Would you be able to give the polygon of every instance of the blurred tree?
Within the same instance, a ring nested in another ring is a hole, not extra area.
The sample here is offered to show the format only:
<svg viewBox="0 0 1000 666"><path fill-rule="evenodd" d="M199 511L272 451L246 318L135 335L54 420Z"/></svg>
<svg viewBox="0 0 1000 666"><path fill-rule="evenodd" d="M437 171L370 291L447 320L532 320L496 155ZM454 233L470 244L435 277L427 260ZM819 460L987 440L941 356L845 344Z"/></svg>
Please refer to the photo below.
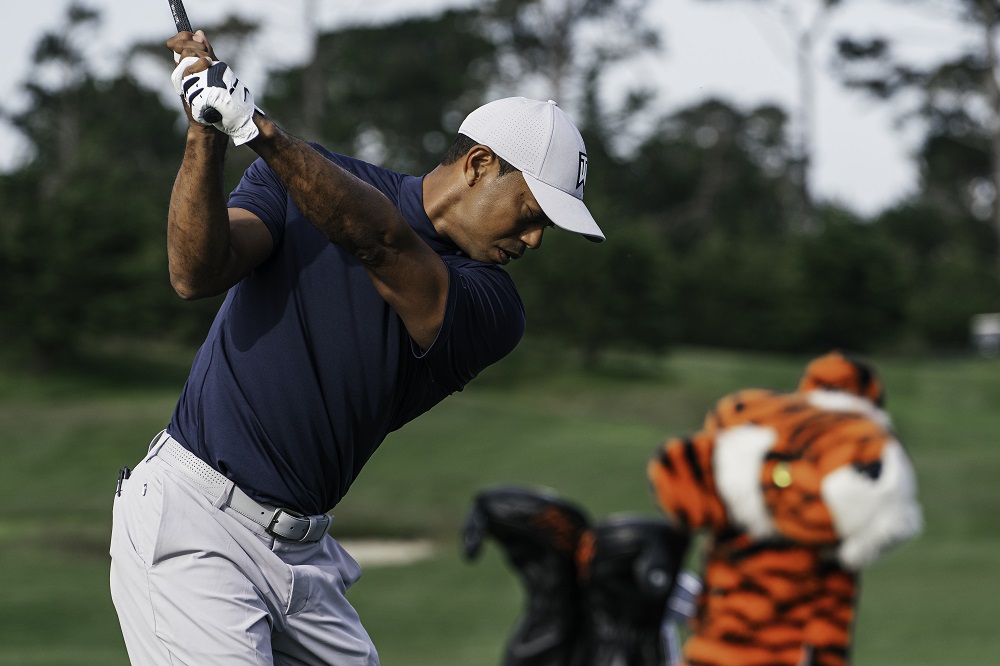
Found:
<svg viewBox="0 0 1000 666"><path fill-rule="evenodd" d="M482 7L488 33L498 46L501 63L499 85L509 94L523 94L534 85L541 89L533 96L556 99L564 108L580 108L585 89L596 84L593 80L612 65L659 46L659 36L643 19L648 0L488 0Z"/></svg>
<svg viewBox="0 0 1000 666"><path fill-rule="evenodd" d="M912 282L899 248L876 226L864 223L849 212L829 207L819 210L823 218L819 233L801 239L799 289L809 326L803 340L812 351L836 348L859 351L870 351L895 343L902 334L905 323L907 302Z"/></svg>
<svg viewBox="0 0 1000 666"><path fill-rule="evenodd" d="M49 196L65 182L69 168L78 149L81 119L72 99L50 95L46 85L64 89L81 85L89 76L79 42L83 40L90 28L99 22L99 13L81 4L74 2L68 6L64 24L59 32L45 32L36 45L33 56L34 71L25 86L30 95L50 102L55 112L44 119L30 115L15 118L14 125L31 134L36 147L46 146L50 148L48 165L41 184L41 196Z"/></svg>
<svg viewBox="0 0 1000 666"><path fill-rule="evenodd" d="M681 110L661 121L649 138L638 146L634 156L606 174L612 182L609 194L620 198L626 213L662 230L677 250L685 251L717 230L731 237L754 236L772 238L779 236L795 226L788 201L790 190L794 189L792 174L793 153L787 138L785 113L776 107L766 105L744 113L720 100L710 99Z"/></svg>
<svg viewBox="0 0 1000 666"><path fill-rule="evenodd" d="M791 144L792 156L790 163L792 180L796 186L793 198L788 201L789 210L798 222L798 227L808 231L813 230L817 221L814 200L810 186L811 171L815 140L816 114L816 53L818 44L835 9L843 4L842 0L744 0L762 5L777 12L793 44L797 88L793 113L794 125Z"/></svg>
<svg viewBox="0 0 1000 666"><path fill-rule="evenodd" d="M324 144L329 149L356 156L409 173L422 173L435 166L453 139L464 116L482 103L491 81L495 80L495 46L481 34L475 10L446 11L439 16L409 19L384 25L348 27L319 36L313 62L275 73L260 104L271 116L294 132ZM310 86L322 91L322 106L326 111L318 122L302 108L303 89ZM314 78L317 71L322 71L322 78Z"/></svg>
<svg viewBox="0 0 1000 666"><path fill-rule="evenodd" d="M801 281L798 246L793 238L778 236L772 238L754 237L735 238L718 229L678 258L681 275L677 289L679 296L675 313L682 331L681 340L686 344L787 352L802 349L812 313L802 306L800 292Z"/></svg>
<svg viewBox="0 0 1000 666"><path fill-rule="evenodd" d="M676 343L680 332L675 313L676 288L675 266L661 240L641 229L617 226L600 246L555 230L547 231L543 256L530 255L510 268L525 304L530 335L557 340L582 351L587 366L596 367L604 353L612 348L659 352ZM590 204L595 217L607 226L620 223L610 210Z"/></svg>
<svg viewBox="0 0 1000 666"><path fill-rule="evenodd" d="M44 35L36 47L34 66L24 86L29 98L28 108L11 119L32 147L30 160L15 172L0 176L0 189L6 208L0 222L0 301L0 336L8 350L16 349L46 365L55 362L95 336L147 334L172 321L170 291L163 252L165 206L183 144L174 122L175 112L164 107L157 96L125 76L101 82L90 71L77 45L82 30L99 20L97 13L72 5L60 31Z"/></svg>
<svg viewBox="0 0 1000 666"><path fill-rule="evenodd" d="M995 0L959 0L950 4L930 0L909 0L899 11L927 10L944 20L957 22L967 27L976 38L965 50L950 58L930 65L913 65L896 56L892 44L900 39L891 33L861 39L845 35L839 41L839 69L845 84L869 93L875 99L897 102L902 120L919 119L924 123L927 137L920 151L922 166L922 196L927 204L938 207L952 215L976 217L994 229L989 253L1000 263L1000 97L1000 63L997 53L1000 24L1000 3Z"/></svg>
<svg viewBox="0 0 1000 666"><path fill-rule="evenodd" d="M988 225L968 214L956 214L950 206L930 203L931 197L925 196L886 211L877 217L874 223L902 255L907 277L906 316L908 328L908 344L921 348L942 348L957 349L967 345L970 318L977 313L995 311L1000 303L1000 277L992 268L993 235Z"/></svg>
<svg viewBox="0 0 1000 666"><path fill-rule="evenodd" d="M908 294L908 317L910 324L925 348L944 350L968 349L970 319L975 314L995 311L1000 301L1000 281L969 248L954 248L947 252L936 255L929 263L919 281L914 284Z"/></svg>

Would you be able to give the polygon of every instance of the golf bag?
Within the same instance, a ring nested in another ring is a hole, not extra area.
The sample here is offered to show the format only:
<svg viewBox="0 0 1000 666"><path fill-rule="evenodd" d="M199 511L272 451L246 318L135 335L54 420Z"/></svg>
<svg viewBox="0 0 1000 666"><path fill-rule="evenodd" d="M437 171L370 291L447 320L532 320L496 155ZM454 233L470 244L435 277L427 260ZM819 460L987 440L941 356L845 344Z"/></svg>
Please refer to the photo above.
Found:
<svg viewBox="0 0 1000 666"><path fill-rule="evenodd" d="M481 492L476 496L464 530L464 551L468 560L478 556L484 536L492 536L503 547L507 560L519 575L527 594L526 608L509 638L503 662L503 666L583 666L580 636L583 608L577 577L575 558L580 539L589 526L589 519L582 509L548 493L515 488L500 488Z"/></svg>
<svg viewBox="0 0 1000 666"><path fill-rule="evenodd" d="M644 517L617 516L598 525L584 538L578 558L579 570L586 610L583 632L585 638L586 666L664 666L672 662L662 629L667 611L667 603L675 584L689 540L687 534L677 530L663 520Z"/></svg>
<svg viewBox="0 0 1000 666"><path fill-rule="evenodd" d="M672 528L666 521L643 517L618 516L591 528L584 510L549 493L509 487L483 491L476 496L464 530L465 555L469 560L478 556L484 537L491 536L503 547L507 560L519 575L527 594L526 608L509 638L502 666L667 666L672 663L661 631L667 612L667 603L688 545L687 535Z"/></svg>

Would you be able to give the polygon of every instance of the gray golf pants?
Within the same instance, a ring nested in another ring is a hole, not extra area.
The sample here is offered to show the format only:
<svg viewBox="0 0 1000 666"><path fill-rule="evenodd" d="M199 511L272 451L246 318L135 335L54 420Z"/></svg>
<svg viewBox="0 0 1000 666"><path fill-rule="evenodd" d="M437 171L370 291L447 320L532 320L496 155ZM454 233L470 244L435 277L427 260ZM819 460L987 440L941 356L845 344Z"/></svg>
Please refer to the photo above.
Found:
<svg viewBox="0 0 1000 666"><path fill-rule="evenodd" d="M162 444L162 436L115 497L111 549L111 591L131 662L138 665L296 665L377 666L378 655L354 608L345 597L346 590L361 576L360 566L329 534L315 543L292 543L276 540L261 527L225 505L233 485L203 488L173 467L173 462L156 454Z"/></svg>

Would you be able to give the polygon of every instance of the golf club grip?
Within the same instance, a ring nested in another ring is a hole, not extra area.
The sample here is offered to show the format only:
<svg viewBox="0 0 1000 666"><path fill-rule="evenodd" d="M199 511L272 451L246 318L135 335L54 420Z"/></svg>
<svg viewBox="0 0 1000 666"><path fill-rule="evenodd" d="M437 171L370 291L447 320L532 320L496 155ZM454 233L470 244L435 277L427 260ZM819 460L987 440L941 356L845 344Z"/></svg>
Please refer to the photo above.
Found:
<svg viewBox="0 0 1000 666"><path fill-rule="evenodd" d="M192 27L183 4L181 0L168 0L177 31L180 32L193 32Z"/></svg>
<svg viewBox="0 0 1000 666"><path fill-rule="evenodd" d="M176 28L178 32L193 32L191 24L183 4L181 0L167 0L169 4ZM203 114L204 119L210 123L218 122L222 118L221 114L215 109L211 107L206 107Z"/></svg>

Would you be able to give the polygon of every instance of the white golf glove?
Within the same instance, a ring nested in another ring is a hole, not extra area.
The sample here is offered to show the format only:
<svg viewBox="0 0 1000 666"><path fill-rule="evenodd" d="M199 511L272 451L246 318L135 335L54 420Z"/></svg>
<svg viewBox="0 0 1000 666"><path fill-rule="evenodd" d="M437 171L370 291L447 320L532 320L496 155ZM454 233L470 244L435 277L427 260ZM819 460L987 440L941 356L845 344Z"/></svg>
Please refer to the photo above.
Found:
<svg viewBox="0 0 1000 666"><path fill-rule="evenodd" d="M231 137L236 145L241 145L255 138L260 133L253 120L255 106L252 93L240 81L231 68L225 62L215 62L206 70L186 76L184 70L199 59L192 56L181 60L173 72L171 78L176 92L190 107L193 120L203 124L210 124Z"/></svg>

